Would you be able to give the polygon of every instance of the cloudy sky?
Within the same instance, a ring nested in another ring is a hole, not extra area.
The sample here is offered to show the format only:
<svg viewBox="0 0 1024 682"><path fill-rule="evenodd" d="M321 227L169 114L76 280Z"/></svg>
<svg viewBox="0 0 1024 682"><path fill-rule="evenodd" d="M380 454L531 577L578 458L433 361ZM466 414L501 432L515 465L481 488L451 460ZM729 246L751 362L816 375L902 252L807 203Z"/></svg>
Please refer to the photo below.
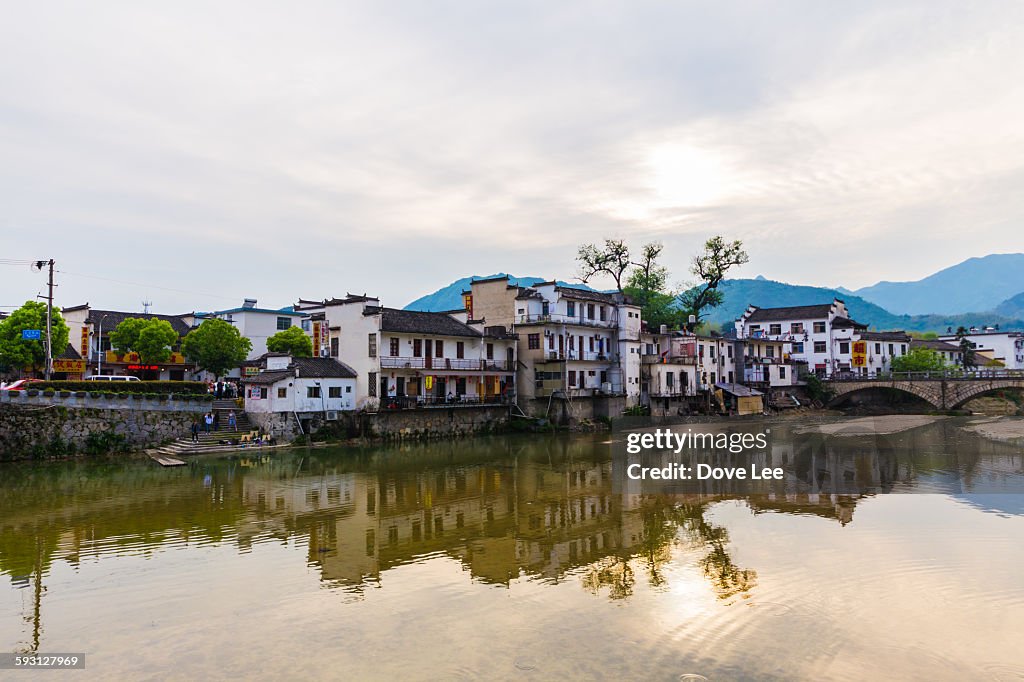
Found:
<svg viewBox="0 0 1024 682"><path fill-rule="evenodd" d="M267 306L365 291L396 307L465 275L500 272L570 279L578 244L608 236L663 241L674 278L683 281L688 261L703 240L715 233L745 240L752 262L737 275L854 288L883 280L916 279L971 256L1023 250L1024 182L1024 4L1013 2L492 2L137 2L6 2L0 32L0 259L55 258L59 272L58 303L136 310L149 299L158 313L231 307L248 295ZM0 265L0 306L15 306L39 292L45 279L22 265Z"/></svg>

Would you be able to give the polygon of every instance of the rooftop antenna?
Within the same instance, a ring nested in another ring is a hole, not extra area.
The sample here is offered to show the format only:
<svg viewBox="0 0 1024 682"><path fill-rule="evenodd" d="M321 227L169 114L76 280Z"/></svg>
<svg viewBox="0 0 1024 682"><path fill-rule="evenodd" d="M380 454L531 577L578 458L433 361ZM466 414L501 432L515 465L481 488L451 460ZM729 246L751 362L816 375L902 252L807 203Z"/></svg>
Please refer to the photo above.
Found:
<svg viewBox="0 0 1024 682"><path fill-rule="evenodd" d="M144 307L144 314L148 316L149 312L150 307L154 304L150 301L144 300L141 302Z"/></svg>

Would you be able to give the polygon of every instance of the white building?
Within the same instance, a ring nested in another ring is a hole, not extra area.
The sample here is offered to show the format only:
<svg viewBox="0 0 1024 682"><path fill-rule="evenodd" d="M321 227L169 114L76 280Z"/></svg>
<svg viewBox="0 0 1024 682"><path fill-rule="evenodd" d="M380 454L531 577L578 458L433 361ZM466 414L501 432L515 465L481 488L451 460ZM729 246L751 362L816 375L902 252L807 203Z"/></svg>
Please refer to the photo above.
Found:
<svg viewBox="0 0 1024 682"><path fill-rule="evenodd" d="M601 395L624 395L628 406L638 404L640 395L641 351L641 309L619 294L610 294L561 285L553 281L522 287L510 283L507 276L474 281L464 297L468 314L477 319L514 329L518 337L518 393L522 399L545 398L555 395L582 397Z"/></svg>
<svg viewBox="0 0 1024 682"><path fill-rule="evenodd" d="M224 320L233 324L242 336L249 339L253 345L247 359L256 359L268 351L266 344L268 338L279 332L301 324L304 314L290 306L278 309L257 308L257 299L245 299L241 307L207 313L194 313L195 323L200 325L203 320L215 318Z"/></svg>
<svg viewBox="0 0 1024 682"><path fill-rule="evenodd" d="M973 329L965 336L978 356L975 361L976 366L983 367L991 358L1001 363L1007 369L1024 369L1024 332L1006 332L987 329L979 331ZM939 340L958 346L959 341L954 334L939 335Z"/></svg>
<svg viewBox="0 0 1024 682"><path fill-rule="evenodd" d="M958 345L946 341L936 340L911 339L910 344L910 350L921 347L926 348L935 352L940 356L947 365L954 366L962 366L962 353Z"/></svg>
<svg viewBox="0 0 1024 682"><path fill-rule="evenodd" d="M345 298L326 300L318 304L302 300L295 308L310 316L312 335L321 337L321 342L313 345L327 356L342 359L357 372L357 407L378 405L385 410L434 404L459 404L496 403L511 399L515 391L516 339L503 325L487 325L469 318L465 311L437 312L409 311L383 307L377 298L351 295Z"/></svg>
<svg viewBox="0 0 1024 682"><path fill-rule="evenodd" d="M257 375L243 379L246 412L258 423L264 424L256 415L275 413L284 415L284 422L293 418L300 420L314 416L327 419L336 418L334 413L355 409L356 403L355 382L355 371L350 367L331 358L306 358L283 355L269 354L265 359L266 368Z"/></svg>

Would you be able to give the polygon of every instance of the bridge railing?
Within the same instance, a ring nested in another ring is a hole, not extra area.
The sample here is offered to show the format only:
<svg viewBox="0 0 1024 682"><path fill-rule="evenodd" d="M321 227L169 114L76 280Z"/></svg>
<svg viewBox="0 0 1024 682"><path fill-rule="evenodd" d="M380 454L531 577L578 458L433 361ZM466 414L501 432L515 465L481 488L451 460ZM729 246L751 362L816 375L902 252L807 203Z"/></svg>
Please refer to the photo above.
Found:
<svg viewBox="0 0 1024 682"><path fill-rule="evenodd" d="M851 372L836 372L822 378L823 380L833 382L854 382L877 381L883 382L898 381L949 380L982 380L1005 379L1024 379L1024 370L999 368L979 368L971 370L945 370L914 372L876 372L866 375L862 375Z"/></svg>

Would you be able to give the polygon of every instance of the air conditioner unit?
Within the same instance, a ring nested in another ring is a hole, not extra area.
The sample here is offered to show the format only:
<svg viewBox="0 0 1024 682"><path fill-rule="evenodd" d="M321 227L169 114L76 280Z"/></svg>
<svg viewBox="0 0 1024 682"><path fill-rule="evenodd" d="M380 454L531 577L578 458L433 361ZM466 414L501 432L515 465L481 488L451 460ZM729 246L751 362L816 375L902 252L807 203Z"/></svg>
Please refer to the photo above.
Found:
<svg viewBox="0 0 1024 682"><path fill-rule="evenodd" d="M325 417L327 421L334 421L338 420L338 411L334 410L330 410L326 412Z"/></svg>

